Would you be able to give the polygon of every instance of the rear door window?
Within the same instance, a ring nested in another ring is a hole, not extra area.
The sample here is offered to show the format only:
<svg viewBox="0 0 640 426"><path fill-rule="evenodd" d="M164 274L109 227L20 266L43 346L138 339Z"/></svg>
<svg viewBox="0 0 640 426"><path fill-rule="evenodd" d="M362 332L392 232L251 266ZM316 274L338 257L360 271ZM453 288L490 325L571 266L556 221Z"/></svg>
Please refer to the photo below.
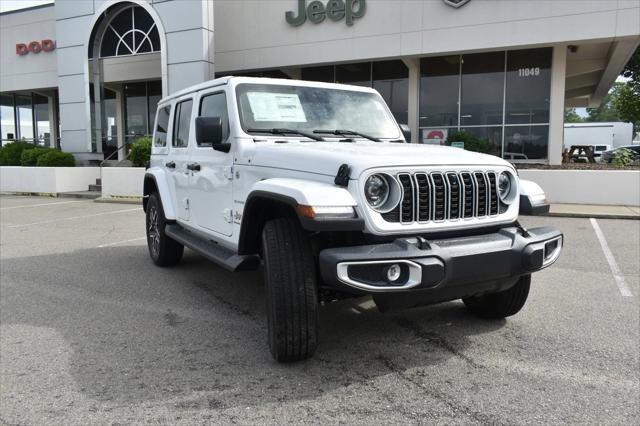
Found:
<svg viewBox="0 0 640 426"><path fill-rule="evenodd" d="M185 101L179 102L176 106L174 117L174 124L173 131L172 146L176 148L186 148L189 142L189 138L191 121L191 116L193 101L190 99Z"/></svg>

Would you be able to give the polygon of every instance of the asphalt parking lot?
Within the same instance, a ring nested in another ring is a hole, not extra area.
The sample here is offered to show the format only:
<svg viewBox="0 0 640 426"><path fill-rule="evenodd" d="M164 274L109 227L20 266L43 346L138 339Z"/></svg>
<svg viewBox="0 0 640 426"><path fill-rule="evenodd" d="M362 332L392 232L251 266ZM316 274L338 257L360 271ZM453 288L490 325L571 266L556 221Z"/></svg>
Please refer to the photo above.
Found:
<svg viewBox="0 0 640 426"><path fill-rule="evenodd" d="M180 266L164 270L152 265L146 249L143 212L139 206L50 198L1 196L0 203L0 424L108 424L298 423L575 424L635 424L640 416L640 302L640 221L538 217L523 217L525 226L553 224L565 232L565 250L556 265L535 275L528 303L519 314L505 321L482 321L470 315L459 301L382 315L368 299L353 299L322 307L320 345L314 359L292 365L279 365L272 360L267 349L263 283L260 272L230 274L188 250ZM609 263L612 259L619 270L615 277ZM594 228L600 229L606 251Z"/></svg>

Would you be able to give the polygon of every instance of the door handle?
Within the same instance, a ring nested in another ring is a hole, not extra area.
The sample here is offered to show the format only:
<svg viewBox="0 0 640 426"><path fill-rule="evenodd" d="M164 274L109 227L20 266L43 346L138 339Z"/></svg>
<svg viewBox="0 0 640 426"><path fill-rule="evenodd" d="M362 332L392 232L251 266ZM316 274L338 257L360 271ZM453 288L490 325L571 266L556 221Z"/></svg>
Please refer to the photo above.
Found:
<svg viewBox="0 0 640 426"><path fill-rule="evenodd" d="M198 171L198 173L201 169L201 166L197 163L187 164L187 169L193 171Z"/></svg>
<svg viewBox="0 0 640 426"><path fill-rule="evenodd" d="M167 163L166 162L165 167L170 168L175 168L176 166L175 162L173 161L171 161Z"/></svg>

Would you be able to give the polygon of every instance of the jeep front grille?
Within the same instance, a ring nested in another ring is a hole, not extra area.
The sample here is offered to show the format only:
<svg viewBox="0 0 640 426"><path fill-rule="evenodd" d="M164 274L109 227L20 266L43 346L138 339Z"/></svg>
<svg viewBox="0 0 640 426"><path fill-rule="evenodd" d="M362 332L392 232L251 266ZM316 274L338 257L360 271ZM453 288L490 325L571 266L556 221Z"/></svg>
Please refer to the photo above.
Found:
<svg viewBox="0 0 640 426"><path fill-rule="evenodd" d="M497 173L492 171L463 172L443 171L428 172L400 173L396 175L401 189L401 199L399 205L393 210L382 215L384 221L404 224L436 222L495 216L502 212L497 185Z"/></svg>

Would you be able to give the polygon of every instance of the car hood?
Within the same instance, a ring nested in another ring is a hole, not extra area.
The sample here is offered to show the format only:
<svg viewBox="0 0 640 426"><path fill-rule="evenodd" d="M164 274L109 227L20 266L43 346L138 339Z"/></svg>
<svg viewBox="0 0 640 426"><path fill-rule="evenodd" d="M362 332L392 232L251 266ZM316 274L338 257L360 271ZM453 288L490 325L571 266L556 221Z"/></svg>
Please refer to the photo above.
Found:
<svg viewBox="0 0 640 426"><path fill-rule="evenodd" d="M381 142L304 142L294 141L266 142L255 142L255 148L252 153L250 165L279 168L335 176L340 165L347 163L351 169L351 176L356 177L368 169L380 167L447 166L502 166L511 167L510 163L498 157L445 146Z"/></svg>

